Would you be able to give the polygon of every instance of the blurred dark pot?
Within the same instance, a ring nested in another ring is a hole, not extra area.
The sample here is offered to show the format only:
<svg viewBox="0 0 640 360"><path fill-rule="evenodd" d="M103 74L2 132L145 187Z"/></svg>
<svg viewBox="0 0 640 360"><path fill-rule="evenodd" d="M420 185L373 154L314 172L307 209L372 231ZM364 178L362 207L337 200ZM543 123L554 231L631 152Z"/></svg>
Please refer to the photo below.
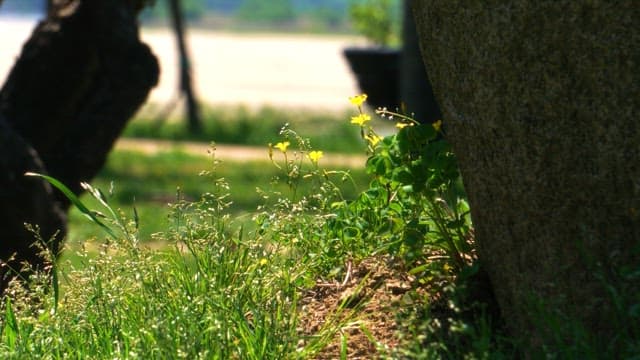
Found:
<svg viewBox="0 0 640 360"><path fill-rule="evenodd" d="M360 90L368 95L367 103L374 108L382 107L386 107L393 110L399 107L400 101L399 91L401 51L396 49L382 48L348 48L344 50L344 54L357 80Z"/></svg>

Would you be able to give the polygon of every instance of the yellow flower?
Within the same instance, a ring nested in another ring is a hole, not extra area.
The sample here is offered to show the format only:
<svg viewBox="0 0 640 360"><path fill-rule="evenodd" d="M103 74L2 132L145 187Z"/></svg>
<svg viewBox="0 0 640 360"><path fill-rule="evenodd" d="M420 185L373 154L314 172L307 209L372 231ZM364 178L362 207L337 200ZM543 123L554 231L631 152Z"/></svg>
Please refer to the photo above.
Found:
<svg viewBox="0 0 640 360"><path fill-rule="evenodd" d="M349 101L354 105L358 106L359 107L366 101L367 97L367 95L365 94L360 94L362 95L358 95L351 97L349 97Z"/></svg>
<svg viewBox="0 0 640 360"><path fill-rule="evenodd" d="M382 140L383 139L379 136L375 134L367 134L366 136L365 134L365 139L368 140L372 147L373 146L374 146Z"/></svg>
<svg viewBox="0 0 640 360"><path fill-rule="evenodd" d="M351 122L352 124L356 124L360 126L363 126L367 121L371 120L371 117L369 115L365 114L359 114L359 115L351 117Z"/></svg>
<svg viewBox="0 0 640 360"><path fill-rule="evenodd" d="M321 151L311 151L308 155L309 159L314 163L316 163L320 160L319 159L323 157L323 152Z"/></svg>
<svg viewBox="0 0 640 360"><path fill-rule="evenodd" d="M401 129L408 126L412 126L415 124L411 123L409 123L398 122L395 126L400 129Z"/></svg>
<svg viewBox="0 0 640 360"><path fill-rule="evenodd" d="M280 142L275 145L275 147L282 151L283 153L287 151L287 149L290 144L290 142L286 141L284 142Z"/></svg>
<svg viewBox="0 0 640 360"><path fill-rule="evenodd" d="M440 131L441 129L442 124L442 120L437 120L436 122L432 123L433 128L437 131Z"/></svg>
<svg viewBox="0 0 640 360"><path fill-rule="evenodd" d="M269 261L265 258L261 258L259 261L259 264L262 266L266 265L268 262Z"/></svg>

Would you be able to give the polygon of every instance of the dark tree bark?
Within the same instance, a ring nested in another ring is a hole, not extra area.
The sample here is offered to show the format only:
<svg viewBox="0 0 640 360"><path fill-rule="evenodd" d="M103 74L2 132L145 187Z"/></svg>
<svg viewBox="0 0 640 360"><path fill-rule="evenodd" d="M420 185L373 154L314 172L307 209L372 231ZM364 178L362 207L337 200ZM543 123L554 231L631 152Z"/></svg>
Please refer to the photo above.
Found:
<svg viewBox="0 0 640 360"><path fill-rule="evenodd" d="M9 127L4 118L0 117L0 155L0 190L0 219L3 229L0 250L0 293L4 292L7 282L17 274L25 276L32 270L46 270L46 262L40 252L46 245L34 246L35 236L25 228L25 223L38 225L43 240L50 241L50 246L52 253L57 253L58 245L66 230L66 216L55 200L51 187L40 179L28 178L24 176L27 171L45 173L44 166L33 148ZM27 263L32 267L23 271L23 262Z"/></svg>
<svg viewBox="0 0 640 360"><path fill-rule="evenodd" d="M448 128L448 136L457 155L471 204L480 258L490 277L505 318L513 331L522 335L533 334L534 342L544 338L546 328L537 321L544 318L535 313L533 303L542 303L547 317L558 316L560 327L581 324L592 339L615 349L616 333L629 319L616 316L621 311L626 314L625 295L640 293L639 282L628 277L630 269L638 269L640 236L640 132L638 120L640 92L640 26L640 9L635 1L604 2L515 0L478 2L473 1L425 0L415 2L415 11L425 62ZM611 289L616 289L618 300L612 297Z"/></svg>
<svg viewBox="0 0 640 360"><path fill-rule="evenodd" d="M169 0L170 12L177 43L179 56L180 76L180 89L185 97L187 110L187 119L190 132L194 133L198 133L202 127L198 103L193 88L191 78L191 63L186 44L184 27L183 14L180 4L180 0Z"/></svg>
<svg viewBox="0 0 640 360"><path fill-rule="evenodd" d="M81 1L59 1L47 18L38 25L24 47L0 93L1 134L12 141L2 145L16 149L0 153L0 158L12 157L5 167L19 175L22 170L45 172L60 180L76 192L81 192L80 182L91 180L104 164L108 153L128 120L145 100L152 87L157 83L159 67L150 49L139 41L136 16L142 2L125 0ZM22 223L29 221L39 224L36 208L48 214L54 214L69 207L69 201L56 191L53 199L47 198L50 188L35 180L19 179L16 186L39 190L30 194L29 190L22 193L25 205L14 219L3 227L3 261L6 254L17 251L17 257L42 268L44 260L22 250L33 242L33 236L24 235ZM45 240L57 230L63 231L56 239L55 250L64 232L64 216L60 215L46 227L42 226ZM13 211L10 203L2 202L2 211ZM18 158L12 156L16 151L26 154Z"/></svg>

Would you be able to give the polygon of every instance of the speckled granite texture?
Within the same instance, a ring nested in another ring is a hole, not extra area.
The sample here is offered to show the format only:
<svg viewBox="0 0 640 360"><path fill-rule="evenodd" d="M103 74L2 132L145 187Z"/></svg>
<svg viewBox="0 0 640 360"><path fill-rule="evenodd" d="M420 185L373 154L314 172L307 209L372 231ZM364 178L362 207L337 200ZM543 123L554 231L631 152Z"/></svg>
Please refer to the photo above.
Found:
<svg viewBox="0 0 640 360"><path fill-rule="evenodd" d="M534 328L531 304L535 299L545 301L547 310L558 311L584 324L595 336L614 333L616 324L610 317L611 302L597 277L608 276L639 263L638 250L640 239L640 133L639 129L640 73L640 7L638 1L539 1L417 0L414 11L420 34L423 53L436 96L443 111L447 134L458 156L472 208L480 254L489 273L504 315L514 330L527 332ZM620 283L620 288L639 294L637 282Z"/></svg>

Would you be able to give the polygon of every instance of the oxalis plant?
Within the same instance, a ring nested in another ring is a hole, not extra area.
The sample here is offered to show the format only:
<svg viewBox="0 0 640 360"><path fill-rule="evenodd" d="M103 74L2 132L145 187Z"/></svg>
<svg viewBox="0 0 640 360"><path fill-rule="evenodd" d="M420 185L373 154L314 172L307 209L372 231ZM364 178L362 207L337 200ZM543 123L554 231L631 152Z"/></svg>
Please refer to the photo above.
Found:
<svg viewBox="0 0 640 360"><path fill-rule="evenodd" d="M444 139L441 121L431 124L421 124L409 116L379 108L374 115L395 123L398 132L383 138L371 125L372 116L366 112L364 106L367 94L350 97L350 101L357 109L357 114L351 118L351 123L358 126L368 154L366 169L372 179L367 189L354 199L344 199L339 182L351 180L348 172L324 170L319 162L323 155L323 151L313 150L310 143L286 126L281 131L282 140L269 148L270 157L274 165L282 171L282 178L291 191L289 197L264 193L265 198L278 199L265 205L267 211L261 212L257 218L259 226L275 230L273 236L290 238L292 242L304 242L306 250L315 249L309 254L323 260L321 266L325 269L340 268L340 263L377 254L388 254L402 258L415 274L435 270L439 273L457 274L474 260L473 233L468 204L454 153ZM313 182L312 192L300 193L301 184ZM273 226L275 221L282 222L279 226Z"/></svg>
<svg viewBox="0 0 640 360"><path fill-rule="evenodd" d="M365 141L369 157L366 163L366 171L374 176L368 188L354 201L333 204L338 216L332 218L329 227L335 236L344 240L357 237L377 247L374 251L384 251L403 258L410 264L416 265L413 271L420 272L435 264L432 260L446 260L444 266L447 271L457 272L473 261L473 234L468 205L454 154L443 137L442 120L431 124L421 124L409 116L384 109L377 109L375 114L387 120L396 122L397 133L384 137L378 134L371 125L371 115L366 113L363 106L368 96L364 94L350 98L351 103L357 107L358 113L351 118L351 123L360 127L361 138Z"/></svg>

